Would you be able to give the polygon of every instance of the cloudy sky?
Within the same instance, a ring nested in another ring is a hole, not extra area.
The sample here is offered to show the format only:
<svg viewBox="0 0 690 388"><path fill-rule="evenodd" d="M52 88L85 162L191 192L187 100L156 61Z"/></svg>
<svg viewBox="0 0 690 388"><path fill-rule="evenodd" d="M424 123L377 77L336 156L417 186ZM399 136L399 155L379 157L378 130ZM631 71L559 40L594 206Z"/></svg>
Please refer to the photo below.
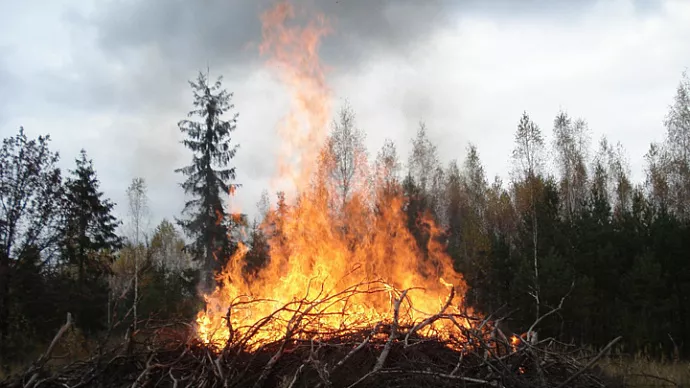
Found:
<svg viewBox="0 0 690 388"><path fill-rule="evenodd" d="M323 41L322 58L327 66L336 109L346 98L354 108L359 126L367 133L367 145L374 156L386 137L394 140L405 160L419 121L425 121L444 161L463 159L468 141L477 145L489 175L507 176L514 131L524 109L548 135L559 108L588 121L595 141L603 134L626 147L634 179L642 180L643 156L651 142L664 138L662 122L683 70L690 66L690 0L523 1L379 0L292 0L304 10L326 13L335 31ZM173 169L187 164L192 155L178 142L182 138L176 125L191 107L191 93L187 81L209 65L212 77L222 74L240 115L235 139L241 147L234 161L243 187L238 193L235 206L252 213L261 191L268 188L275 164L270 153L276 145L275 127L288 108L285 91L263 64L255 45L262 39L258 15L272 3L268 0L0 0L0 135L12 136L22 124L29 135L51 134L54 148L62 154L62 166L69 169L82 146L93 158L104 191L124 209L126 187L133 177L143 176L149 184L153 222L179 214L184 197Z"/></svg>

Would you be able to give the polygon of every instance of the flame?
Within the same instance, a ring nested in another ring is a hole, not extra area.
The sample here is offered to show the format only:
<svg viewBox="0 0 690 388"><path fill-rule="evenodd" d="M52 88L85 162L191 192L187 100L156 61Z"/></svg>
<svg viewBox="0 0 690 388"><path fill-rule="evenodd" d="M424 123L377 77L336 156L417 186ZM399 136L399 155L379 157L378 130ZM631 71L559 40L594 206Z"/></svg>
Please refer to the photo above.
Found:
<svg viewBox="0 0 690 388"><path fill-rule="evenodd" d="M319 40L330 31L323 15L304 27L286 25L296 15L290 4L283 2L262 14L263 34L262 53L269 56L268 65L277 70L281 80L292 95L293 108L278 129L284 145L279 163L279 178L291 181L299 193L293 205L282 205L268 213L263 226L269 237L270 261L254 275L243 273L244 259L247 249L243 244L231 258L222 273L217 276L218 286L212 294L205 295L206 309L197 315L197 331L201 341L221 346L241 339L248 348L255 349L262 344L288 337L316 339L327 338L330 333L374 327L379 323L392 322L395 314L401 323L412 326L441 311L458 316L456 320L437 320L418 331L423 335L447 338L460 336L458 325L470 325L458 314L464 310L465 282L455 270L438 237L442 231L429 219L423 219L423 226L431 237L422 248L408 229L401 190L391 190L389 181L384 187L363 185L343 203L335 202L337 186L329 177L330 166L325 160L333 160L324 144L331 103L323 67L318 56ZM398 314L393 310L397 303Z"/></svg>
<svg viewBox="0 0 690 388"><path fill-rule="evenodd" d="M278 128L278 134L282 139L278 163L280 179L286 179L298 189L304 186L311 175L319 157L320 147L326 136L326 129L331 107L331 93L326 81L325 70L318 56L318 48L322 37L332 32L324 15L319 15L304 28L287 26L287 22L295 17L294 8L287 2L281 2L261 15L263 41L259 47L260 54L269 56L267 65L277 70L280 79L291 95L292 107L291 111Z"/></svg>
<svg viewBox="0 0 690 388"><path fill-rule="evenodd" d="M518 346L521 342L521 338L515 335L512 335L510 338L510 344L513 352L517 351Z"/></svg>

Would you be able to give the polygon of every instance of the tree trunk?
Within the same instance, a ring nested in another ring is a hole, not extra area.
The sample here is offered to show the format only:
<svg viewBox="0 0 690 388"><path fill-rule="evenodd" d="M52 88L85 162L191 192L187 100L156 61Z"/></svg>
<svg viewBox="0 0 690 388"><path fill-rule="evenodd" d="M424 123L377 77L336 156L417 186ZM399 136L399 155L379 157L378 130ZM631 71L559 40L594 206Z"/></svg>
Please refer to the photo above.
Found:
<svg viewBox="0 0 690 388"><path fill-rule="evenodd" d="M534 189L535 179L532 175L530 185L530 198L532 210L533 258L534 282L534 296L536 308L536 319L540 319L540 306L541 302L540 297L539 271L538 260L538 226L536 210L536 205L534 197Z"/></svg>
<svg viewBox="0 0 690 388"><path fill-rule="evenodd" d="M9 288L10 276L9 257L4 252L0 254L0 367L6 371L8 367L7 348L9 329Z"/></svg>

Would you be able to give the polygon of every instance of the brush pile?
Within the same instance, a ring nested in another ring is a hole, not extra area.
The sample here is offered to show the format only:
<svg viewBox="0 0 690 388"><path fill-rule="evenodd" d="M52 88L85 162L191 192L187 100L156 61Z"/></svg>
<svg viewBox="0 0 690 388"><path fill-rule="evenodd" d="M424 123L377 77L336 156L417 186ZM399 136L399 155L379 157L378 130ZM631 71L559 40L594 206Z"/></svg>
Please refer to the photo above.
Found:
<svg viewBox="0 0 690 388"><path fill-rule="evenodd" d="M200 340L194 326L186 323L141 322L137 331L129 331L122 341L100 348L88 359L59 367L51 366L50 359L54 346L71 326L70 316L44 355L23 373L0 383L2 387L245 387L323 387L505 387L620 387L595 370L594 364L619 338L611 342L600 354L585 361L574 359L574 350L552 339L531 342L507 336L487 318L483 319L441 312L413 325L408 325L398 318L404 291L394 303L394 319L368 328L330 330L326 333L314 332L306 322L314 317L314 305L301 300L288 323L285 335L281 340L250 344L252 337L272 319L268 317L224 344L206 343ZM461 318L475 322L470 328L458 325L460 335L441 338L419 332L437 320L454 321Z"/></svg>

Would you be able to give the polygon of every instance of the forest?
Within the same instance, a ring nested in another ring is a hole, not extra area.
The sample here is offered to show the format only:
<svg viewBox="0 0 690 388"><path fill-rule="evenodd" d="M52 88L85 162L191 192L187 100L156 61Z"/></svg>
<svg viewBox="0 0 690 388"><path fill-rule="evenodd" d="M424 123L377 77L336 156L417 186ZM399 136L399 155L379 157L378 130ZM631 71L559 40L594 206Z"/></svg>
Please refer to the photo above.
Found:
<svg viewBox="0 0 690 388"><path fill-rule="evenodd" d="M338 195L329 211L342 212L364 189L376 192L364 206L377 211L383 192L399 194L407 228L423 252L430 239L437 239L467 284L466 304L479 311L503 316L514 331L525 330L540 314L561 304L560 310L542 322L539 336L552 336L564 342L601 347L620 334L622 351L675 359L687 358L690 326L690 81L684 72L665 117L659 119L667 130L664 142L648 147L644 181L632 182L624 148L603 137L593 145L586 119L556 111L552 123L534 123L527 112L515 119L513 160L510 181L485 176L479 149L470 144L457 160L441 161L428 135L429 128L420 122L409 156L399 155L390 140L371 157L363 144L367 130L358 126L355 112L347 105L340 107L321 152L320 164L330 166L323 178ZM245 250L243 272L249 279L272 259L270 242L280 230L275 217L293 206L281 191L258 199L258 216L254 221L242 214L229 214L225 208L228 194L243 188L236 184L233 158L239 147L230 140L237 123L230 95L219 80L213 84L203 72L190 84L195 100L191 118L178 122L193 163L179 169L182 188L190 197L183 212L150 229L145 226L148 199L145 178L134 178L128 190L128 218L120 220L113 216L114 203L99 190L98 165L84 149L76 158L73 169L63 172L56 166L60 157L51 147L49 135L29 139L23 129L3 140L0 163L0 360L5 371L36 356L49 342L70 312L75 322L69 350L79 355L117 319L134 326L142 318L193 320L205 303L200 294L215 287L214 277L240 248ZM430 233L429 219L442 231Z"/></svg>

